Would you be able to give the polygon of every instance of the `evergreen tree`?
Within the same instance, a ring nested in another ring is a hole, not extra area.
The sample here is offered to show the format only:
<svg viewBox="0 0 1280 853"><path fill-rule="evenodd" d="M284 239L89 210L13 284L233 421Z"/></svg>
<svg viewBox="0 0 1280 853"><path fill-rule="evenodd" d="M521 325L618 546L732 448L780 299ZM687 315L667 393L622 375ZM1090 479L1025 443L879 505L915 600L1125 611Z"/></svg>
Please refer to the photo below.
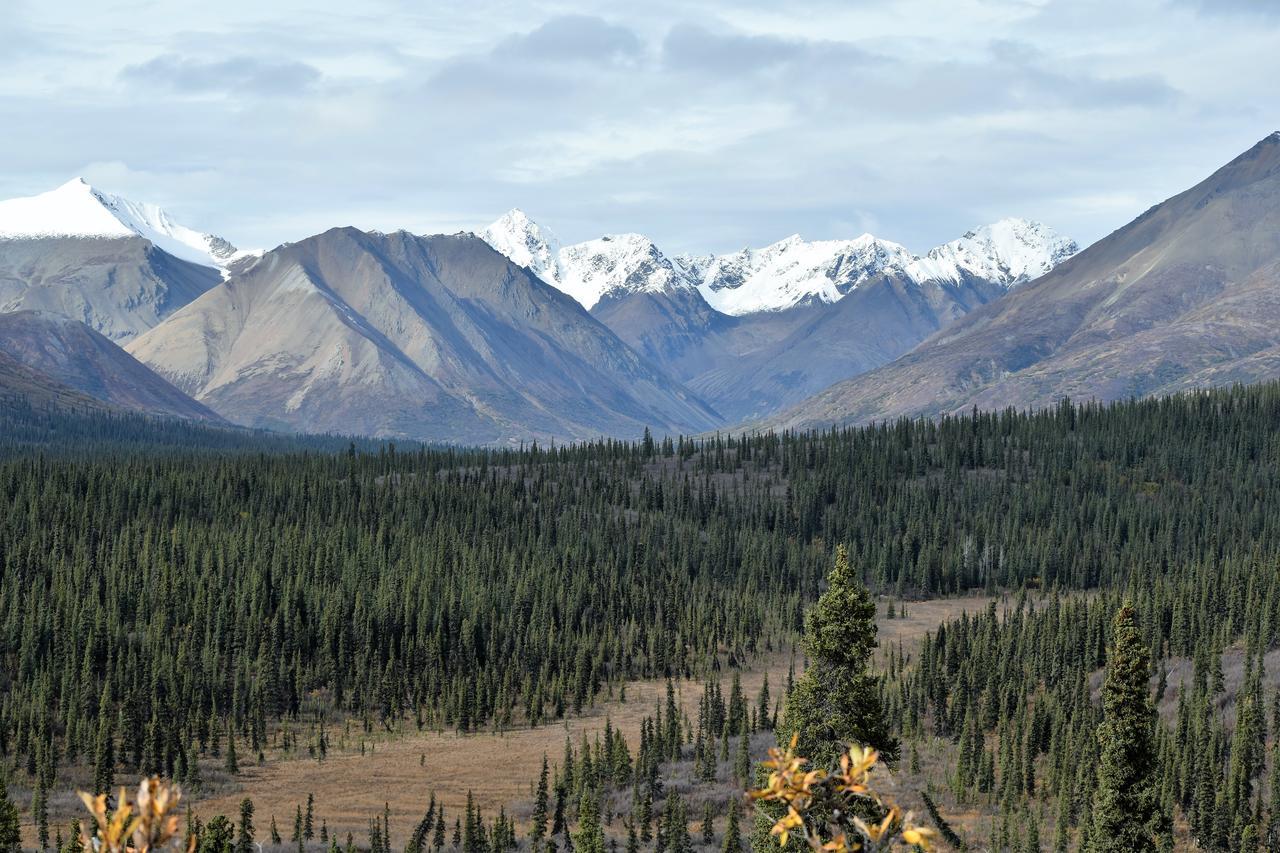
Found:
<svg viewBox="0 0 1280 853"><path fill-rule="evenodd" d="M785 744L795 735L797 739L797 751L818 767L827 767L853 742L875 747L890 763L898 757L898 741L890 733L880 695L879 679L867 670L876 645L875 602L851 569L846 546L838 546L834 566L827 578L828 586L808 614L803 642L810 662L786 702L786 710L779 730L779 742Z"/></svg>
<svg viewBox="0 0 1280 853"><path fill-rule="evenodd" d="M255 828L253 823L254 807L251 799L247 797L241 800L239 808L239 818L238 829L235 847L235 853L253 853L254 847Z"/></svg>
<svg viewBox="0 0 1280 853"><path fill-rule="evenodd" d="M728 816L720 853L742 853L738 809L736 799L730 799L727 810Z"/></svg>
<svg viewBox="0 0 1280 853"><path fill-rule="evenodd" d="M238 775L238 763L236 749L235 733L232 729L230 721L228 721L226 730L227 740L227 745L225 756L224 768L228 774L234 775Z"/></svg>
<svg viewBox="0 0 1280 853"><path fill-rule="evenodd" d="M605 853L605 845L600 813L599 792L589 785L583 792L579 803L578 830L574 835L574 848L581 853Z"/></svg>
<svg viewBox="0 0 1280 853"><path fill-rule="evenodd" d="M306 806L302 822L302 836L305 840L309 841L314 838L314 794L308 793L306 802Z"/></svg>
<svg viewBox="0 0 1280 853"><path fill-rule="evenodd" d="M94 771L93 794L110 793L114 784L115 766L114 734L112 724L114 716L111 712L106 683L99 701L99 717L94 749Z"/></svg>
<svg viewBox="0 0 1280 853"><path fill-rule="evenodd" d="M199 853L234 853L235 845L235 827L224 815L217 815L204 824L200 832L198 840L198 847Z"/></svg>
<svg viewBox="0 0 1280 853"><path fill-rule="evenodd" d="M538 850L542 841L546 836L549 804L548 797L548 782L549 776L548 759L544 752L535 798L529 834L530 841L534 850Z"/></svg>
<svg viewBox="0 0 1280 853"><path fill-rule="evenodd" d="M1094 796L1088 853L1138 853L1155 850L1162 825L1156 780L1156 757L1154 741L1155 714L1148 688L1150 666L1148 646L1142 639L1133 607L1125 603L1116 614L1103 691L1103 721L1097 730L1098 752L1097 785Z"/></svg>

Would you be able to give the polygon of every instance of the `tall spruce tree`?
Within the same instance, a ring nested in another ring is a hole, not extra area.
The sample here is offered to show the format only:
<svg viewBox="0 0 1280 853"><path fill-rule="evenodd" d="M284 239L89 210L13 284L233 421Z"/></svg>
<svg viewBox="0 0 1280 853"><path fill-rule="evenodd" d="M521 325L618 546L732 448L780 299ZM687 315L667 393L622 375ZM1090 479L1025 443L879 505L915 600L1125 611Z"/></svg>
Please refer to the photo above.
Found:
<svg viewBox="0 0 1280 853"><path fill-rule="evenodd" d="M881 700L879 678L868 670L877 643L876 610L874 601L851 567L845 545L838 546L834 565L827 577L828 586L807 616L803 641L810 663L787 698L783 720L779 727L779 742L786 745L794 735L797 740L797 752L817 767L827 767L853 742L869 745L880 751L886 762L897 761L900 742L891 734Z"/></svg>
<svg viewBox="0 0 1280 853"><path fill-rule="evenodd" d="M235 853L253 853L254 848L255 830L253 821L254 813L254 806L252 800L247 797L240 802L238 830L235 847Z"/></svg>
<svg viewBox="0 0 1280 853"><path fill-rule="evenodd" d="M1134 608L1125 602L1115 616L1103 690L1103 721L1097 732L1098 753L1097 782L1093 800L1092 829L1085 849L1090 853L1141 853L1158 850L1158 836L1163 832L1157 783L1157 755L1154 741L1155 713L1148 686L1150 671L1149 649L1139 630Z"/></svg>
<svg viewBox="0 0 1280 853"><path fill-rule="evenodd" d="M544 752L542 763L531 821L529 836L533 850L539 850L541 841L546 837L549 803L548 788L549 770L547 757Z"/></svg>
<svg viewBox="0 0 1280 853"><path fill-rule="evenodd" d="M574 849L583 853L605 853L605 842L601 822L599 793L593 786L589 785L584 788L579 804L578 829L573 838Z"/></svg>

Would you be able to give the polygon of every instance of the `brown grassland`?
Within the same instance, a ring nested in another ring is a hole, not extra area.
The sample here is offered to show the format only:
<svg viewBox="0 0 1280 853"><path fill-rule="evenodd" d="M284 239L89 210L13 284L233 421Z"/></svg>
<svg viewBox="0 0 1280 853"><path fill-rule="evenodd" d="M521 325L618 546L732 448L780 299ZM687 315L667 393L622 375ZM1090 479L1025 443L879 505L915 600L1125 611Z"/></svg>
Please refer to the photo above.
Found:
<svg viewBox="0 0 1280 853"><path fill-rule="evenodd" d="M328 727L331 742L324 761L268 746L262 764L240 742L239 775L227 776L219 759L202 760L203 790L184 803L203 820L222 813L234 819L245 796L253 799L258 841L267 843L272 817L287 845L296 808L314 795L317 841L322 822L341 843L349 832L363 845L370 819L389 809L392 837L399 845L421 818L433 793L445 806L451 821L462 812L469 791L489 819L502 807L523 820L544 753L553 766L561 760L566 736L578 747L584 734L590 739L603 732L607 720L624 734L634 754L641 724L665 698L665 680L649 680L627 683L624 702L618 695L600 697L584 714L536 727L470 734L416 730L412 720L403 720L391 732L376 725L366 734L357 720ZM991 598L969 597L908 602L906 618L886 619L886 602L882 600L878 619L882 654L892 645L913 656L920 638L943 622L986 607ZM742 687L752 703L767 672L774 702L781 697L793 658L791 646L757 658L741 670ZM51 832L85 816L73 788L87 786L93 771L86 766L64 769L49 802ZM29 808L30 792L16 779L10 790L22 813L24 845L36 847L36 834ZM690 717L695 719L703 682L686 680L675 683L679 703ZM922 750L927 774L938 771L936 759ZM898 777L891 785L905 794L914 781ZM136 786L137 780L121 772L116 783ZM719 675L727 695L731 672L723 669ZM797 674L804 663L798 647L794 650ZM762 758L767 736L756 744Z"/></svg>
<svg viewBox="0 0 1280 853"><path fill-rule="evenodd" d="M361 755L357 747L331 751L323 763L313 759L269 760L261 767L244 760L234 789L193 804L199 815L236 814L240 799L247 795L254 799L260 835L264 835L273 814L284 837L289 837L295 808L310 793L315 795L317 827L322 819L343 838L350 831L361 842L370 818L389 807L393 838L403 839L422 816L433 791L455 817L462 810L469 790L488 817L517 801L528 799L545 752L552 764L559 762L567 735L577 747L584 732L590 740L603 731L607 719L624 734L634 753L641 723L665 697L665 681L653 680L629 683L625 703L616 698L600 700L584 715L536 728L467 735L409 730L401 734L385 733L373 740L374 750ZM973 614L987 605L988 598L958 598L908 603L908 618L885 619L883 604L879 621L882 650L901 642L909 654L926 632L966 611ZM767 671L773 697L780 697L792 658L788 648L756 661L742 671L741 680L747 698L753 700ZM685 712L695 718L702 684L691 680L676 683L678 698ZM721 672L726 691L731 674ZM800 651L796 651L796 667L801 667Z"/></svg>

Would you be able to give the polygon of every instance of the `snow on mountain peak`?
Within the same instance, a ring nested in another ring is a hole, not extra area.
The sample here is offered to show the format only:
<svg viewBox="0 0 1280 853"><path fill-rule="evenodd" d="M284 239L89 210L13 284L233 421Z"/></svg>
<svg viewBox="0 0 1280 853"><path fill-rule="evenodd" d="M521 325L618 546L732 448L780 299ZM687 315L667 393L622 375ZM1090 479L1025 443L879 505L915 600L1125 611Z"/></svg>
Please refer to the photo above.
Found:
<svg viewBox="0 0 1280 853"><path fill-rule="evenodd" d="M552 233L530 219L520 209L513 209L483 230L479 236L493 248L590 309L603 297L624 292L655 291L678 287L693 287L683 267L666 258L648 238L634 233L609 235L577 244L562 246Z"/></svg>
<svg viewBox="0 0 1280 853"><path fill-rule="evenodd" d="M703 269L700 291L710 305L723 313L734 315L781 310L805 303L837 301L868 278L886 272L901 269L914 258L906 247L865 234L851 240L806 241L797 234L759 250L746 249L713 259Z"/></svg>
<svg viewBox="0 0 1280 853"><path fill-rule="evenodd" d="M919 257L902 245L866 234L851 239L808 241L796 233L761 249L746 248L724 255L683 255L670 260L643 234L616 234L565 247L519 209L513 209L485 229L480 236L491 246L590 309L607 295L644 291L657 292L677 288L696 288L713 308L730 316L781 310L804 304L836 302L872 277L895 274L915 283L960 283L975 277L1010 287L1034 279L1077 251L1079 246L1040 223L1011 217L976 229Z"/></svg>
<svg viewBox="0 0 1280 853"><path fill-rule="evenodd" d="M1028 281L1046 273L1059 263L1079 251L1078 244L1041 223L1017 218L1006 218L970 231L958 239L935 248L909 266L908 274L918 281L934 280L959 282L968 277L988 279L1009 287Z"/></svg>
<svg viewBox="0 0 1280 853"><path fill-rule="evenodd" d="M545 281L554 284L556 259L561 247L559 241L551 231L540 226L518 208L513 208L482 231L479 236L493 248L519 265L528 268Z"/></svg>
<svg viewBox="0 0 1280 853"><path fill-rule="evenodd" d="M82 178L77 177L53 190L34 196L0 201L0 239L29 239L53 237L89 238L115 238L139 236L171 255L193 263L224 270L234 262L256 253L240 251L220 237L195 231L176 222L167 212L155 205L139 203L95 189Z"/></svg>

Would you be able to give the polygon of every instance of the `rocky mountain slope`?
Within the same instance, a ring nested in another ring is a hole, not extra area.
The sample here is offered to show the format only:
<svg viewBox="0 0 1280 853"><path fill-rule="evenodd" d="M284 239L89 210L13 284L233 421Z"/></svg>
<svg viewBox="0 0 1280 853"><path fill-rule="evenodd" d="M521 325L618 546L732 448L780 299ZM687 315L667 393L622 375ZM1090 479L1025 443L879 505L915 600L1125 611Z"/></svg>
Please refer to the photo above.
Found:
<svg viewBox="0 0 1280 853"><path fill-rule="evenodd" d="M76 404L83 401L80 395L113 407L157 415L215 422L223 422L215 413L188 397L109 340L81 323L60 316L30 311L0 314L0 348L5 358L0 370L7 378L3 384L7 390L17 392L34 401L51 401L61 404Z"/></svg>
<svg viewBox="0 0 1280 853"><path fill-rule="evenodd" d="M1166 393L1194 387L1274 378L1280 370L1280 133L1272 134L1192 188L1160 204L1035 281L961 319L893 363L830 388L764 424L781 428L870 422L902 415L931 415L980 408L1047 406L1064 396L1105 400Z"/></svg>
<svg viewBox="0 0 1280 853"><path fill-rule="evenodd" d="M129 351L195 397L238 424L318 432L330 431L472 443L490 443L639 435L646 426L657 432L686 432L714 427L721 419L699 399L636 354L578 304L471 235L421 237L402 232L378 235L344 227L268 252L249 272L228 279L128 345Z"/></svg>
<svg viewBox="0 0 1280 853"><path fill-rule="evenodd" d="M231 274L252 264L258 253L239 251L223 239L182 226L162 209L101 192L78 178L50 192L31 197L0 201L0 311L43 310L81 321L115 341L125 341L150 328Z"/></svg>

